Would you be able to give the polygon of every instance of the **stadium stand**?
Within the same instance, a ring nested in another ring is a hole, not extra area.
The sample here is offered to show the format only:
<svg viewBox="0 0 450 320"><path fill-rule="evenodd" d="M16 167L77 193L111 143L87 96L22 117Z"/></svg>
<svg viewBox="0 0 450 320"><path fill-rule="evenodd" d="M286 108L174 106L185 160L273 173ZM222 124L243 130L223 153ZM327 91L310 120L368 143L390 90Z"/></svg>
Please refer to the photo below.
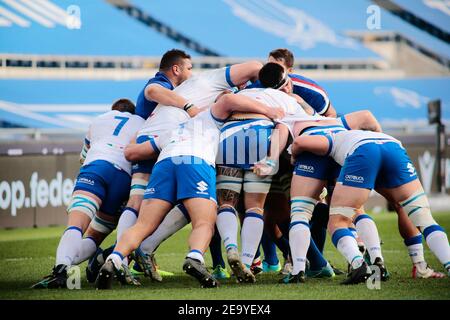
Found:
<svg viewBox="0 0 450 320"><path fill-rule="evenodd" d="M181 30L195 39L201 39L218 52L228 56L251 57L264 57L272 49L278 47L286 47L293 51L296 56L310 58L357 58L362 59L379 57L377 55L356 41L330 28L328 19L321 19L320 15L313 16L301 10L303 2L295 7L290 3L268 0L258 1L254 0L244 1L229 0L204 2L199 0L189 1L176 1L170 6L163 0L150 1L140 0L131 0L130 2L170 25L177 30ZM186 13L193 12L191 8L196 8L194 16L190 17ZM202 23L190 23L191 19L202 21ZM309 31L307 32L291 32L293 31Z"/></svg>
<svg viewBox="0 0 450 320"><path fill-rule="evenodd" d="M398 0L392 1L383 1L387 4L393 4L393 6L398 12L391 10L389 10L403 19L412 24L449 44L450 41L450 24L448 15L448 7L443 1L430 0L422 1L416 0L412 1ZM384 2L376 1L382 5Z"/></svg>
<svg viewBox="0 0 450 320"><path fill-rule="evenodd" d="M11 0L5 0L0 5L0 52L12 54L77 55L94 56L159 56L169 49L180 46L176 42L130 18L124 13L103 1L44 0L31 1ZM77 6L73 5L79 5L81 18L77 18ZM195 52L186 48L189 54L195 55Z"/></svg>
<svg viewBox="0 0 450 320"><path fill-rule="evenodd" d="M84 130L92 117L108 110L112 102L120 97L127 97L134 101L144 82L140 80L128 81L81 81L23 80L0 80L0 119L15 126L39 128L68 128ZM411 79L391 81L322 81L321 85L326 89L334 106L342 114L366 108L371 110L388 129L405 130L421 126L427 123L427 101L441 97L443 105L443 119L450 123L450 93L448 89L448 78L434 78L432 79Z"/></svg>

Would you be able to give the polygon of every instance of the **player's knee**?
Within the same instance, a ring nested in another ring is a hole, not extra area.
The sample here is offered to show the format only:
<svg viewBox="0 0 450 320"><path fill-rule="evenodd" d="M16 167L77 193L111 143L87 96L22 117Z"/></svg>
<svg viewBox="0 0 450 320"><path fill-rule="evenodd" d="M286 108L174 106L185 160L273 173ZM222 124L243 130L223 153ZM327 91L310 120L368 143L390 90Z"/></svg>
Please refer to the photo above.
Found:
<svg viewBox="0 0 450 320"><path fill-rule="evenodd" d="M432 217L429 203L426 195L424 191L420 190L409 197L409 198L399 204L403 207L403 208L408 216L415 226L419 228L423 232L426 228L430 226L437 225L436 221Z"/></svg>
<svg viewBox="0 0 450 320"><path fill-rule="evenodd" d="M237 217L238 216L238 212L237 211L232 205L228 204L223 204L219 206L217 213L217 215L222 214L229 213L233 214Z"/></svg>
<svg viewBox="0 0 450 320"><path fill-rule="evenodd" d="M91 222L90 227L91 228L97 232L107 235L111 233L116 228L117 224L117 222L113 222L100 218L97 214Z"/></svg>
<svg viewBox="0 0 450 320"><path fill-rule="evenodd" d="M254 207L247 209L245 212L245 214L246 216L250 214L254 214L262 216L264 213L264 209L259 207Z"/></svg>
<svg viewBox="0 0 450 320"><path fill-rule="evenodd" d="M341 216L346 218L352 220L353 216L357 213L357 209L352 207L348 207L340 206L342 207L335 206L331 206L329 212L330 218L336 219L336 216Z"/></svg>
<svg viewBox="0 0 450 320"><path fill-rule="evenodd" d="M132 201L135 206L139 206L143 196L148 183L148 181L144 179L137 178L133 178L131 182L130 194L130 198L129 203ZM128 205L131 206L133 205Z"/></svg>
<svg viewBox="0 0 450 320"><path fill-rule="evenodd" d="M90 220L94 219L95 216L99 209L99 205L95 199L87 195L83 194L75 194L77 195L73 195L71 200L66 210L69 215L73 212L81 212L87 215L90 219Z"/></svg>
<svg viewBox="0 0 450 320"><path fill-rule="evenodd" d="M311 219L314 209L318 201L312 198L301 196L296 197L292 197L291 202L291 222L302 221L308 224Z"/></svg>

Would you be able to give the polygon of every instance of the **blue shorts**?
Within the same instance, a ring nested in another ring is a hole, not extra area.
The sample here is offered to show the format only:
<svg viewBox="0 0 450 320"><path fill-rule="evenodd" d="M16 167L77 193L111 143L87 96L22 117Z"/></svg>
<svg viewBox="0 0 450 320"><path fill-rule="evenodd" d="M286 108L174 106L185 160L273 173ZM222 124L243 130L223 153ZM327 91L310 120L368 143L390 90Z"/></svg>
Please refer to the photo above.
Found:
<svg viewBox="0 0 450 320"><path fill-rule="evenodd" d="M221 136L216 163L220 165L248 170L257 162L266 157L270 149L270 139L274 125L271 120L263 119L250 119L239 121L230 121L225 124L221 130Z"/></svg>
<svg viewBox="0 0 450 320"><path fill-rule="evenodd" d="M338 163L336 163L332 157L326 156L319 156L312 153L307 152L303 152L296 160L294 170L294 174L298 176L308 177L313 178L320 180L332 181L336 180L339 175L341 167Z"/></svg>
<svg viewBox="0 0 450 320"><path fill-rule="evenodd" d="M92 193L102 200L100 211L106 214L114 216L120 215L123 204L128 200L129 192L130 190L131 178L129 174L111 163L103 160L96 160L82 167L81 168L75 184L74 191L80 190Z"/></svg>
<svg viewBox="0 0 450 320"><path fill-rule="evenodd" d="M412 162L404 149L398 144L394 142L388 142L383 144L371 143L367 143L362 145L355 150L353 154L347 157L338 179L344 185L360 188L370 189L379 188L394 188L400 186L417 179L417 174Z"/></svg>
<svg viewBox="0 0 450 320"><path fill-rule="evenodd" d="M144 199L159 199L167 201L174 204L184 199L195 198L204 198L216 201L216 173L215 168L200 158L189 156L180 156L178 157L167 158L156 163L148 185L144 195Z"/></svg>
<svg viewBox="0 0 450 320"><path fill-rule="evenodd" d="M140 161L133 163L132 168L132 174L136 173L140 173L151 174L154 166L157 160L156 158L152 159ZM154 149L155 150L159 150L159 149L156 144L155 140L153 136L147 136L143 135L138 137L137 138L136 142L139 144L146 143L144 142L150 141Z"/></svg>

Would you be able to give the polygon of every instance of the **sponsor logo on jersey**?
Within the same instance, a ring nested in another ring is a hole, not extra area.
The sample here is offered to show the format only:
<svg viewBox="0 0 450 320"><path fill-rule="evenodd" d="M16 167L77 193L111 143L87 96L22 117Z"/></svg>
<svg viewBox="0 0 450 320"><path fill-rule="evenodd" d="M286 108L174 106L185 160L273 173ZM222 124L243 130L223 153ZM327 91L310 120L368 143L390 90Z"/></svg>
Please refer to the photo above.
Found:
<svg viewBox="0 0 450 320"><path fill-rule="evenodd" d="M408 163L407 168L410 174L410 177L418 175L417 174L415 168L412 163Z"/></svg>
<svg viewBox="0 0 450 320"><path fill-rule="evenodd" d="M207 195L208 193L204 191L208 190L208 184L202 180L203 181L198 182L197 185L197 189L200 191L197 191L197 194L203 194Z"/></svg>
<svg viewBox="0 0 450 320"><path fill-rule="evenodd" d="M364 183L364 177L360 176L350 175L345 175L345 181L353 182L358 183Z"/></svg>
<svg viewBox="0 0 450 320"><path fill-rule="evenodd" d="M144 193L145 194L154 194L155 192L155 188L147 188Z"/></svg>
<svg viewBox="0 0 450 320"><path fill-rule="evenodd" d="M314 173L315 170L313 166L304 165L300 164L301 165L298 165L297 169L300 171L308 172L310 173Z"/></svg>
<svg viewBox="0 0 450 320"><path fill-rule="evenodd" d="M81 179L80 177L77 181L77 183L87 184L93 186L95 185L95 181L93 180L89 180L91 179L81 177Z"/></svg>

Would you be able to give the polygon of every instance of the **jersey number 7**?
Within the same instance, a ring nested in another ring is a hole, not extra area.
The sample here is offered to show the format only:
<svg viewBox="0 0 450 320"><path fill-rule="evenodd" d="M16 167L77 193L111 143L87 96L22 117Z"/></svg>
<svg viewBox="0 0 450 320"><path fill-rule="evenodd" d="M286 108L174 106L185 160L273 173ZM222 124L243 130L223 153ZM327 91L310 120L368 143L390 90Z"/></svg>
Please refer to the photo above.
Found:
<svg viewBox="0 0 450 320"><path fill-rule="evenodd" d="M120 120L119 124L118 124L113 133L114 136L118 136L121 130L125 124L129 119L128 117L115 116L114 118L118 120Z"/></svg>

